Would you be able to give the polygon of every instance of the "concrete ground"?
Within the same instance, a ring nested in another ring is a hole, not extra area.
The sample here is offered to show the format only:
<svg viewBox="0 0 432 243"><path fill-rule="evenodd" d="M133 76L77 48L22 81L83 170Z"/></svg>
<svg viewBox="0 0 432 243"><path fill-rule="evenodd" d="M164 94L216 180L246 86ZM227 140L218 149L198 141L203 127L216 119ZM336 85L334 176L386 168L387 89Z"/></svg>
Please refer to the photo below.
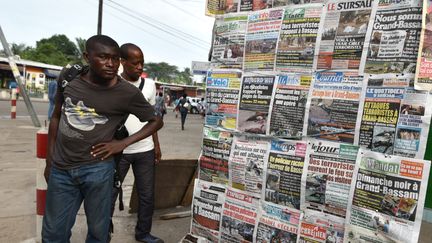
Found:
<svg viewBox="0 0 432 243"><path fill-rule="evenodd" d="M38 129L34 128L21 101L18 105L18 120L9 120L9 101L0 101L0 146L1 150L0 157L0 242L33 242L36 235L36 218L35 191L36 181L35 134ZM165 120L165 125L159 135L164 159L173 159L177 158L188 159L194 159L198 157L201 143L202 119L196 115L189 115L185 131L181 132L179 119L175 119L174 114L170 111ZM159 210L155 212L153 223L153 233L169 243L177 242L189 231L191 217L171 220L160 220L158 216L170 212L175 212L188 210L188 208L174 208ZM126 211L116 211L114 217L115 231L112 242L125 243L134 242L134 230L136 218L136 214L129 214L127 208L132 188L133 178L129 172L123 187L125 192L124 199ZM73 231L72 242L84 242L86 233L85 215L81 209L78 215ZM432 236L432 224L423 221L421 229L419 242L431 242ZM47 103L34 102L35 108L42 122L46 117Z"/></svg>

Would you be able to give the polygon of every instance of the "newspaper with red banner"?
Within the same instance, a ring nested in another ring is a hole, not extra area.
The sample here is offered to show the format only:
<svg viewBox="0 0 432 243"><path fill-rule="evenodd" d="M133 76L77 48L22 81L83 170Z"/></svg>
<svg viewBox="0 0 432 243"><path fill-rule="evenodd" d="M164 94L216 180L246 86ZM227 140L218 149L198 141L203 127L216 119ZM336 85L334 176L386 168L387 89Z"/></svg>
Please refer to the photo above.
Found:
<svg viewBox="0 0 432 243"><path fill-rule="evenodd" d="M344 242L344 224L345 220L342 218L336 217L332 215L323 214L315 211L309 210L305 210L303 218L300 223L300 234L298 242L303 243L340 243Z"/></svg>
<svg viewBox="0 0 432 243"><path fill-rule="evenodd" d="M245 71L256 70L265 70L270 71L274 70L274 66L275 60L277 43L284 13L284 9L273 9L273 8L250 13L248 16L247 32L246 37L243 67Z"/></svg>
<svg viewBox="0 0 432 243"><path fill-rule="evenodd" d="M297 210L266 202L261 202L258 213L258 218L255 232L254 236L255 242L278 242L293 243L297 242L297 240L299 233L299 229L301 213Z"/></svg>
<svg viewBox="0 0 432 243"><path fill-rule="evenodd" d="M264 172L266 165L265 156L268 152L269 148L269 141L256 137L240 136L236 135L233 140L229 162L229 175L230 185L234 188L244 191L250 195L260 198L262 193L263 185L263 181L265 177Z"/></svg>
<svg viewBox="0 0 432 243"><path fill-rule="evenodd" d="M298 210L300 209L301 193L301 187L302 175L304 170L305 164L307 144L305 141L286 140L278 139L273 139L271 142L271 147L269 152L266 156L267 164L265 172L266 178L262 198L263 200Z"/></svg>
<svg viewBox="0 0 432 243"><path fill-rule="evenodd" d="M370 39L370 36L377 6L379 0L330 0L325 3L323 18L321 22L319 34L317 38L317 50L314 52L318 54L314 66L318 70L340 70L358 72L362 56L367 53L367 45L365 45L365 41Z"/></svg>
<svg viewBox="0 0 432 243"><path fill-rule="evenodd" d="M196 179L195 181L192 204L192 220L190 232L195 235L203 237L209 242L217 242L220 235L220 224L222 217L222 210L225 199L225 187L221 185L216 184Z"/></svg>
<svg viewBox="0 0 432 243"><path fill-rule="evenodd" d="M228 161L230 156L231 146L233 138L233 134L228 131L206 126L205 126L203 130L202 152L199 159L199 169L198 178L202 180L227 185L229 180L228 169L229 171Z"/></svg>
<svg viewBox="0 0 432 243"><path fill-rule="evenodd" d="M351 184L350 199L348 207L347 218L345 232L345 239L350 242L393 242L414 243L418 241L419 234L423 213L430 167L430 161L394 156L390 156L368 150L360 149L360 155L357 159L357 165L354 175L354 183Z"/></svg>
<svg viewBox="0 0 432 243"><path fill-rule="evenodd" d="M259 200L250 195L249 193L229 187L226 189L225 202L223 206L222 219L220 227L221 233L220 242L236 243L239 242L253 242L253 236L257 219L257 213L259 205Z"/></svg>
<svg viewBox="0 0 432 243"><path fill-rule="evenodd" d="M309 74L292 73L290 74L278 74L274 94L271 102L267 130L267 134L278 137L282 137L292 139L302 139L304 127L304 119L312 76Z"/></svg>
<svg viewBox="0 0 432 243"><path fill-rule="evenodd" d="M432 0L423 0L422 26L418 56L417 63L416 75L415 80L415 88L419 90L432 90Z"/></svg>

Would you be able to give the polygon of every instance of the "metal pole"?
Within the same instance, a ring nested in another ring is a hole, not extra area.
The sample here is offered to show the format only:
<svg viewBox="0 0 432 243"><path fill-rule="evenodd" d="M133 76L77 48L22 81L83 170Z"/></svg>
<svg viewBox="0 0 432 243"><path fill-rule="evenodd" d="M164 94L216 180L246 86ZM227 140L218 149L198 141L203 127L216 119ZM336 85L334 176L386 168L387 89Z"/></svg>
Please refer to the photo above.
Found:
<svg viewBox="0 0 432 243"><path fill-rule="evenodd" d="M13 53L11 51L5 37L1 27L0 25L0 39L7 57L8 57L9 64L13 73L14 77L18 84L20 89L20 92L26 105L28 111L30 115L34 126L37 127L41 127L41 125L33 106L27 94L24 84L24 80L22 76L20 75L19 70L14 59Z"/></svg>
<svg viewBox="0 0 432 243"><path fill-rule="evenodd" d="M97 35L101 35L102 33L102 20L103 4L103 0L99 0L98 18L97 33Z"/></svg>

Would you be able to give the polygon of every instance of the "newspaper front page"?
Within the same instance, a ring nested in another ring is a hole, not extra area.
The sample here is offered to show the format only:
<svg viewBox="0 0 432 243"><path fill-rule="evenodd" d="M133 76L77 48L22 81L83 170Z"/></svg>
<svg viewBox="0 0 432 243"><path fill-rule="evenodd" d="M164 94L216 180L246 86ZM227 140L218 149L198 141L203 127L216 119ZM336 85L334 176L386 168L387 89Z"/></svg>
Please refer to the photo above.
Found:
<svg viewBox="0 0 432 243"><path fill-rule="evenodd" d="M378 9L375 16L375 20L372 29L366 61L361 63L360 69L360 73L366 73L386 76L391 75L411 74L415 73L421 29L422 17L422 13L421 0L401 1L392 3L392 1L380 1Z"/></svg>
<svg viewBox="0 0 432 243"><path fill-rule="evenodd" d="M324 215L318 212L310 210L305 210L303 218L300 225L300 232L299 243L342 243L344 238L344 219L330 215Z"/></svg>
<svg viewBox="0 0 432 243"><path fill-rule="evenodd" d="M241 70L211 70L207 72L206 85L206 101L207 105L206 110L205 125L214 126L230 129L235 129L237 120L237 107L239 99L239 93L242 74Z"/></svg>
<svg viewBox="0 0 432 243"><path fill-rule="evenodd" d="M296 5L285 8L284 16L277 48L275 69L278 71L289 72L311 72L313 67L313 62L315 55L315 46L320 20L322 9L322 4L311 4L307 5Z"/></svg>
<svg viewBox="0 0 432 243"><path fill-rule="evenodd" d="M274 97L271 101L269 122L267 134L274 136L295 139L302 139L303 133L304 119L306 107L312 76L308 74L292 73L294 74L281 74L277 76L277 81L274 93Z"/></svg>
<svg viewBox="0 0 432 243"><path fill-rule="evenodd" d="M360 65L361 57L367 53L367 45L363 45L370 37L371 27L373 23L378 0L330 0L326 2L324 9L324 19L321 23L318 38L317 49L318 57L314 66L319 70L327 70L331 69L358 72Z"/></svg>
<svg viewBox="0 0 432 243"><path fill-rule="evenodd" d="M369 77L368 82L361 121L358 144L364 146L373 151L389 154L395 154L408 157L423 158L427 141L427 137L431 116L431 107L425 105L431 100L431 96L427 92L417 91L409 87L403 86L394 86L394 83L412 82L405 79L388 79Z"/></svg>
<svg viewBox="0 0 432 243"><path fill-rule="evenodd" d="M360 155L357 162L358 166L354 174L354 182L351 186L349 208L345 233L345 238L351 242L393 242L414 243L418 241L419 234L422 218L430 167L430 161L419 160L395 156L388 156L378 153L366 150L361 150Z"/></svg>
<svg viewBox="0 0 432 243"><path fill-rule="evenodd" d="M269 202L299 210L300 208L301 194L301 182L304 169L307 143L303 141L283 140L271 140L271 147L268 154L266 156L267 164L265 172L266 177L265 180L265 188L263 191L262 199Z"/></svg>
<svg viewBox="0 0 432 243"><path fill-rule="evenodd" d="M302 195L302 202L301 200L302 209L308 209L345 218L349 198L348 197L349 192L352 181L358 150L358 146L318 140L310 139L308 143L308 155L306 161L305 171L303 174Z"/></svg>
<svg viewBox="0 0 432 243"><path fill-rule="evenodd" d="M222 209L225 199L225 187L217 184L211 183L196 179L195 181L193 197L192 204L192 214L191 233L197 236L200 236L204 238L209 242L218 242L220 234L220 224L222 217Z"/></svg>
<svg viewBox="0 0 432 243"><path fill-rule="evenodd" d="M226 190L225 201L223 208L222 219L220 227L221 229L221 235L220 242L232 243L245 242L253 242L253 235L257 219L257 213L259 205L258 199L251 196L249 193L228 187Z"/></svg>
<svg viewBox="0 0 432 243"><path fill-rule="evenodd" d="M229 170L228 162L230 155L233 136L232 132L217 129L212 127L205 126L203 130L203 139L202 150L201 155L199 159L199 171L198 178L202 180L227 185L229 180L228 170Z"/></svg>
<svg viewBox="0 0 432 243"><path fill-rule="evenodd" d="M243 56L247 22L247 14L227 14L222 16L218 16L215 23L213 47L211 61L211 68L217 68L241 69L243 64Z"/></svg>
<svg viewBox="0 0 432 243"><path fill-rule="evenodd" d="M262 10L264 9L271 8L272 6L272 0L240 0L240 11L242 12L246 11L246 12Z"/></svg>
<svg viewBox="0 0 432 243"><path fill-rule="evenodd" d="M269 141L254 137L240 136L234 136L229 162L229 173L230 185L234 188L245 191L245 192L258 198L261 197L263 187L264 173L266 162L264 158L269 149Z"/></svg>
<svg viewBox="0 0 432 243"><path fill-rule="evenodd" d="M256 75L245 74L242 80L237 121L237 130L248 133L265 134L267 130L268 122L269 110L276 78L275 75Z"/></svg>
<svg viewBox="0 0 432 243"><path fill-rule="evenodd" d="M432 0L423 0L422 26L421 36L417 62L418 63L416 71L415 84L415 88L421 90L432 90Z"/></svg>
<svg viewBox="0 0 432 243"><path fill-rule="evenodd" d="M304 122L305 134L312 137L320 139L348 143L354 143L355 137L356 125L360 118L362 92L364 91L364 80L363 76L359 76L354 73L340 72L329 72L317 72L313 79L311 90L307 107L307 118Z"/></svg>
<svg viewBox="0 0 432 243"><path fill-rule="evenodd" d="M278 38L282 22L284 11L283 9L268 9L250 13L248 16L247 32L246 36L244 60L244 71L257 70L266 70L270 71L274 70L275 57Z"/></svg>
<svg viewBox="0 0 432 243"><path fill-rule="evenodd" d="M261 202L260 207L258 213L258 217L254 239L258 243L282 242L285 243L296 243L299 233L300 218L301 214L300 211L284 207L274 204L266 202Z"/></svg>

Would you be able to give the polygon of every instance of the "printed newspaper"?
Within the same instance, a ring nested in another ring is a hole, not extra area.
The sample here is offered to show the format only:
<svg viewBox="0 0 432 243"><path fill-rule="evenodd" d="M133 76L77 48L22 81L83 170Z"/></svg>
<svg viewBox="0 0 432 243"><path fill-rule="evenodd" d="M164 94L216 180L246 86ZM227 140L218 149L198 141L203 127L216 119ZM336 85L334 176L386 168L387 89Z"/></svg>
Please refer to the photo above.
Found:
<svg viewBox="0 0 432 243"><path fill-rule="evenodd" d="M351 242L395 242L414 243L418 241L420 227L422 219L424 203L430 167L430 161L411 159L395 156L388 156L378 153L361 149L354 175L354 181L351 185L349 208L347 215L345 238Z"/></svg>
<svg viewBox="0 0 432 243"><path fill-rule="evenodd" d="M239 93L242 74L241 70L209 70L207 74L206 87L206 100L207 104L206 111L205 124L211 126L216 126L228 129L235 129L237 118L237 107L239 99Z"/></svg>
<svg viewBox="0 0 432 243"><path fill-rule="evenodd" d="M370 37L371 27L373 23L378 0L330 0L326 2L323 17L324 21L321 21L320 29L317 40L317 49L315 53L318 53L314 67L319 70L327 70L331 69L340 70L349 70L354 72L358 72L362 55L367 54L367 48L364 44Z"/></svg>
<svg viewBox="0 0 432 243"><path fill-rule="evenodd" d="M248 21L245 47L244 60L244 71L257 70L267 70L272 71L274 68L276 49L278 39L283 17L284 11L283 9L269 9L256 12L253 12L248 15Z"/></svg>
<svg viewBox="0 0 432 243"><path fill-rule="evenodd" d="M303 243L342 243L344 234L344 219L330 215L324 215L318 212L310 210L305 210L303 218L300 224L300 237L298 242Z"/></svg>
<svg viewBox="0 0 432 243"><path fill-rule="evenodd" d="M267 134L274 136L295 139L302 139L303 133L304 119L307 99L308 99L309 90L312 77L308 74L292 73L294 74L281 74L277 76L277 81L274 93L274 96L271 101L270 108L270 115Z"/></svg>
<svg viewBox="0 0 432 243"><path fill-rule="evenodd" d="M303 141L283 140L271 140L271 147L269 152L266 156L267 164L265 172L266 178L262 198L263 200L284 206L296 209L300 209L301 194L301 180L304 168L305 159L306 153L307 143Z"/></svg>
<svg viewBox="0 0 432 243"><path fill-rule="evenodd" d="M357 121L360 121L360 114L362 102L360 101L364 87L364 80L363 76L358 76L354 73L334 72L317 72L314 76L308 102L306 114L308 118L304 120L304 134L316 138L347 143L354 143L355 135Z"/></svg>
<svg viewBox="0 0 432 243"><path fill-rule="evenodd" d="M262 243L267 242L296 243L299 234L300 216L301 215L300 211L284 207L274 204L266 202L261 202L260 207L258 213L258 218L255 232L254 236L255 242L259 242Z"/></svg>
<svg viewBox="0 0 432 243"><path fill-rule="evenodd" d="M230 154L233 137L232 133L227 131L221 130L214 128L205 126L203 130L203 139L202 150L201 155L199 159L199 179L211 182L223 184L227 185L229 180L228 171L229 167L228 162Z"/></svg>
<svg viewBox="0 0 432 243"><path fill-rule="evenodd" d="M225 202L223 207L222 220L220 228L221 230L221 235L220 242L236 243L239 242L253 242L253 232L254 232L257 219L257 212L259 205L258 199L251 196L249 193L228 187L226 190Z"/></svg>
<svg viewBox="0 0 432 243"><path fill-rule="evenodd" d="M306 161L305 171L302 180L302 202L301 200L302 209L308 209L334 215L345 219L348 201L348 196L355 166L358 150L358 146L318 140L310 139L308 143L308 155Z"/></svg>
<svg viewBox="0 0 432 243"><path fill-rule="evenodd" d="M243 57L245 36L246 32L247 18L247 14L226 14L228 15L219 16L215 21L213 48L212 52L211 65L212 68L234 68L241 69L243 64Z"/></svg>
<svg viewBox="0 0 432 243"><path fill-rule="evenodd" d="M192 208L192 219L191 228L190 232L196 236L200 236L204 238L209 242L218 242L219 237L220 233L220 224L222 217L222 209L225 199L225 187L220 185L215 184L196 179L195 182L193 195Z"/></svg>
<svg viewBox="0 0 432 243"><path fill-rule="evenodd" d="M262 192L264 176L264 169L266 165L264 158L269 149L269 142L265 140L261 140L255 137L238 136L234 136L229 162L229 173L230 185L234 188L242 190L251 195L260 198Z"/></svg>
<svg viewBox="0 0 432 243"><path fill-rule="evenodd" d="M418 63L416 71L415 84L415 88L421 90L432 90L432 0L423 0L422 28L418 56L417 63Z"/></svg>
<svg viewBox="0 0 432 243"><path fill-rule="evenodd" d="M280 33L276 55L276 62L275 67L277 71L292 72L311 72L312 70L315 53L315 46L321 14L322 4L311 4L307 5L295 5L285 9L283 21Z"/></svg>
<svg viewBox="0 0 432 243"><path fill-rule="evenodd" d="M422 9L420 5L421 0L401 1L387 1L380 1L378 10L377 10L370 40L367 57L363 56L367 61L361 62L360 69L360 73L376 74L386 76L390 75L411 74L415 74L421 28L422 14Z"/></svg>
<svg viewBox="0 0 432 243"><path fill-rule="evenodd" d="M365 98L362 118L360 127L358 144L364 146L373 151L389 154L394 154L408 157L423 158L427 140L427 135L429 131L429 124L431 117L431 106L426 106L431 100L431 95L426 92L418 91L406 86L393 86L398 79L386 79L369 77Z"/></svg>

